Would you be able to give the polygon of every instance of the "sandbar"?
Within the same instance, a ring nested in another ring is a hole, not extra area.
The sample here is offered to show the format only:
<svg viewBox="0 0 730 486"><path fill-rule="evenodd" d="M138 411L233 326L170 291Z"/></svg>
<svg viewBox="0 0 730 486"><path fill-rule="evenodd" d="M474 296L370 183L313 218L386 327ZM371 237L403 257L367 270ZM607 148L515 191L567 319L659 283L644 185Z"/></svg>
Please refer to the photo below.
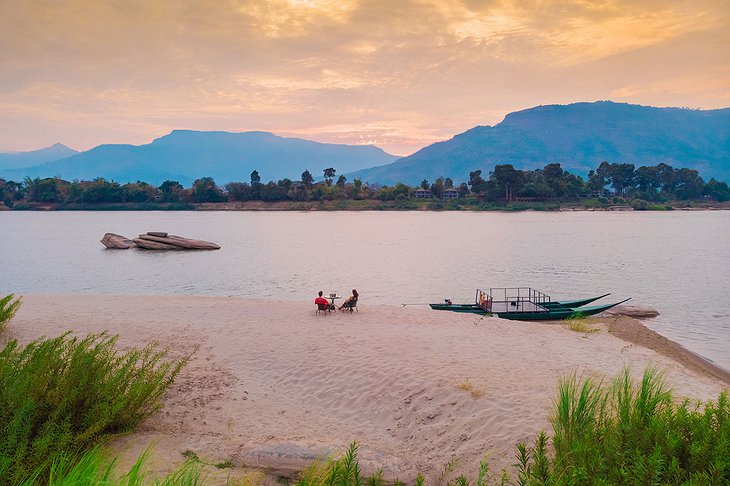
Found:
<svg viewBox="0 0 730 486"><path fill-rule="evenodd" d="M599 331L590 333L573 332L559 323L519 322L412 307L383 305L361 298L359 312L316 315L312 303L226 297L75 295L28 295L5 335L25 343L42 336L53 337L69 330L81 335L105 331L119 335L120 347L141 347L153 340L170 349L171 356L180 357L198 349L165 398L164 408L134 433L114 440L110 448L122 457L122 465L154 443L151 469L168 473L185 460L182 453L188 449L210 464L231 460L236 467L225 472L233 477L260 467L273 476L290 474L316 457L343 452L354 439L360 444L360 465L366 473L381 465L387 478L398 477L410 483L420 470L430 483L437 483L448 461L456 465L444 479L464 473L473 478L481 459L488 458L493 472L513 465L516 443L531 442L542 429L550 433L549 414L559 378L572 373L612 377L628 365L638 376L648 365L662 369L677 396L704 400L713 399L730 384L729 374L645 328L637 321L623 317L606 317L590 321Z"/></svg>

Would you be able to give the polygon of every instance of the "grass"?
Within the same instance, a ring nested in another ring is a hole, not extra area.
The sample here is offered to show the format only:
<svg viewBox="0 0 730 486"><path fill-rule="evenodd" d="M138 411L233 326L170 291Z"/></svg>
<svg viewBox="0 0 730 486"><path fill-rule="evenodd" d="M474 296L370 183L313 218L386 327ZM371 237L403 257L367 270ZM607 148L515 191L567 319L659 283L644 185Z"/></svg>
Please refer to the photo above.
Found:
<svg viewBox="0 0 730 486"><path fill-rule="evenodd" d="M577 484L641 484L652 485L675 484L730 484L730 404L726 390L719 395L717 402L692 403L687 400L675 405L671 391L666 387L662 374L649 367L640 380L634 380L627 368L610 383L590 377L580 381L573 375L561 380L551 421L555 432L553 440L554 458L547 457L548 440L543 432L529 449L523 444L518 445L518 470L519 484L529 485L536 484L570 485Z"/></svg>
<svg viewBox="0 0 730 486"><path fill-rule="evenodd" d="M574 374L560 381L551 420L555 434L552 439L544 432L538 435L530 446L518 444L516 452L516 484L524 486L623 485L730 485L730 402L726 391L721 393L716 401L704 403L685 401L676 403L661 374L650 367L639 380L635 380L627 368L611 382L591 377L579 380ZM300 475L297 486L378 486L383 484L382 469L365 479L360 472L357 463L357 444L353 443L347 453L340 458L313 464ZM505 471L497 478L490 477L487 463L482 461L476 476L471 482L464 474L445 484L449 486L480 486L513 484ZM442 483L446 475L454 470L456 462L450 461L443 469L438 484ZM425 479L419 475L411 484L423 486ZM393 486L404 486L403 482L396 479Z"/></svg>
<svg viewBox="0 0 730 486"><path fill-rule="evenodd" d="M577 332L588 334L598 332L599 329L589 326L587 322L586 317L578 313L576 313L563 321L563 325L568 329L572 331Z"/></svg>
<svg viewBox="0 0 730 486"><path fill-rule="evenodd" d="M78 456L58 455L51 461L47 472L44 467L37 469L35 473L21 483L21 486L34 486L40 482L38 478L47 477L42 483L51 486L141 486L145 485L166 486L192 486L205 484L202 475L202 466L193 462L187 462L174 472L162 479L155 478L146 473L144 466L149 457L150 450L145 451L127 472L116 471L116 460L107 460L97 446Z"/></svg>
<svg viewBox="0 0 730 486"><path fill-rule="evenodd" d="M466 379L456 385L459 389L470 392L473 398L477 398L482 396L486 394L486 390L483 388L478 388L466 378Z"/></svg>
<svg viewBox="0 0 730 486"><path fill-rule="evenodd" d="M13 294L9 294L4 297L0 298L0 334L4 332L7 326L8 321L17 313L21 304L21 298L15 298Z"/></svg>
<svg viewBox="0 0 730 486"><path fill-rule="evenodd" d="M142 349L133 349L121 354L115 350L117 337L106 334L91 334L84 338L71 337L68 333L56 338L35 340L21 349L16 341L10 341L0 353L0 484L16 484L40 468L50 472L49 458L70 458L101 443L112 436L129 432L160 408L162 396L189 358L174 360L167 359L167 351L152 344Z"/></svg>

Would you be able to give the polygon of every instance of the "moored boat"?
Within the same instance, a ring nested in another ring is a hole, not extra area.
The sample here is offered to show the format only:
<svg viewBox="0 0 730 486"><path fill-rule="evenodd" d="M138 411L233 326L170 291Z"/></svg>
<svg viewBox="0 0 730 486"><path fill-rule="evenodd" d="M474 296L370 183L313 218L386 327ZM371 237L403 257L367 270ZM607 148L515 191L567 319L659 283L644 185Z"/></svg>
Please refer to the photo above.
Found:
<svg viewBox="0 0 730 486"><path fill-rule="evenodd" d="M557 320L598 314L631 299L626 299L617 303L590 306L586 305L609 295L605 294L591 298L563 301L553 301L547 294L526 287L518 288L490 288L488 291L477 289L475 303L471 304L453 304L448 299L442 304L429 304L433 310L445 310L454 312L495 315L501 318L513 320Z"/></svg>

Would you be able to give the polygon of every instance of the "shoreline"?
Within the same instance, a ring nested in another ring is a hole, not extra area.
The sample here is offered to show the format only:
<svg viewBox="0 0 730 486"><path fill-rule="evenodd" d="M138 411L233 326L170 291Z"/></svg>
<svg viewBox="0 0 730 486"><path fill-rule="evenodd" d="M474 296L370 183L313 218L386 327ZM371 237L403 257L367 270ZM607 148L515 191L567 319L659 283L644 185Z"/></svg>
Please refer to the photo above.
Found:
<svg viewBox="0 0 730 486"><path fill-rule="evenodd" d="M55 336L71 329L80 334L105 331L119 335L119 347L142 347L152 340L170 348L171 357L180 357L198 346L199 350L167 394L163 409L133 434L116 439L110 447L123 465L155 443L150 468L166 473L185 460L181 453L189 449L209 463L231 460L237 473L263 467L272 475L291 473L319 456L343 451L354 439L361 445L360 460L365 472L382 464L387 476L410 480L421 470L431 481L438 478L445 464L456 457L460 463L453 473L473 475L485 453L490 456L490 469L495 473L512 464L517 442L531 442L541 429L549 432L548 412L560 377L573 372L613 376L627 365L637 374L650 364L664 370L676 396L710 400L730 385L729 373L627 317L591 319L601 331L584 335L552 322L521 322L363 302L357 312L315 316L310 303L227 297L131 296L72 294L28 294L5 335L24 344L43 335ZM459 387L466 383L473 387L474 395Z"/></svg>
<svg viewBox="0 0 730 486"><path fill-rule="evenodd" d="M285 201L267 202L259 201L204 203L183 202L175 203L146 202L140 203L97 203L91 204L25 203L16 208L8 208L0 202L0 211L112 211L255 211L268 212L289 211L455 211L500 212L536 211L553 212L569 211L588 212L619 212L626 211L649 212L684 211L721 211L730 210L730 202L710 202L699 200L680 202L654 203L646 209L636 209L626 204L611 204L604 206L587 206L576 202L564 201L551 201L535 203L513 202L487 203L472 199L430 199L408 199L400 201L383 201L376 199L364 199L360 200L344 199L321 201Z"/></svg>

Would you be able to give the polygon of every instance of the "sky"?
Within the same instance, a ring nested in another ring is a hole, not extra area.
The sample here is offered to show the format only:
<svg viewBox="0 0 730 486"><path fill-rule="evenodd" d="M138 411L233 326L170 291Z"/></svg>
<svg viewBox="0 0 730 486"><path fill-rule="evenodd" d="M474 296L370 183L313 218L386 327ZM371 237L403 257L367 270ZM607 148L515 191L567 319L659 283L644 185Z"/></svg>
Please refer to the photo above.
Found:
<svg viewBox="0 0 730 486"><path fill-rule="evenodd" d="M164 0L0 0L0 151L33 150L59 142L81 151L103 143L145 144L176 129L240 131L260 130L324 142L376 145L393 154L405 155L478 125L495 125L508 113L538 105L603 100L649 105L709 109L730 107L730 0L497 1L459 0L218 0L212 1Z"/></svg>

